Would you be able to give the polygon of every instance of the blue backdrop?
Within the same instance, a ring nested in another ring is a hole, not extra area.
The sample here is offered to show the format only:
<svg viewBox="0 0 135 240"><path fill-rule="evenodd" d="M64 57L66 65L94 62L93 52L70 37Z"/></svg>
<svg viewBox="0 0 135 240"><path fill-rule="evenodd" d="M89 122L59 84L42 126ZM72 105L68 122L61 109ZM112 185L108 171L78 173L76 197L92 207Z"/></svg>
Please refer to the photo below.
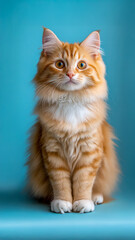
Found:
<svg viewBox="0 0 135 240"><path fill-rule="evenodd" d="M104 59L107 70L106 77L109 89L109 98L108 103L110 107L108 114L108 119L114 128L116 135L119 139L117 142L118 146L117 150L119 160L122 170L122 176L119 188L119 192L131 191L133 193L134 186L135 164L135 113L134 109L135 97L135 33L134 29L135 19L135 1L129 0L125 1L105 0L88 0L56 1L52 0L48 1L42 0L16 0L12 1L0 0L0 157L1 161L0 166L0 190L17 189L23 187L26 173L26 169L24 166L27 135L27 131L32 124L34 120L32 113L35 102L34 95L34 88L31 82L36 72L36 65L39 59L42 36L42 25L54 31L59 38L63 41L75 42L82 41L91 31L101 29L101 46L105 52Z"/></svg>
<svg viewBox="0 0 135 240"><path fill-rule="evenodd" d="M108 240L120 239L125 240L135 239L135 206L134 202L135 192L135 109L134 105L135 101L135 32L134 28L135 24L135 0L13 0L0 0L0 239L7 240L12 239L51 240L49 239L62 240L73 240L100 239ZM22 190L24 187L26 175L26 166L24 168L27 139L27 132L34 121L34 117L32 113L35 104L34 91L34 87L31 82L36 72L36 65L40 56L42 41L42 26L52 29L62 41L76 42L81 41L93 30L101 29L101 46L106 54L103 57L107 68L106 77L109 89L109 96L108 103L110 107L108 114L108 120L115 129L115 133L119 140L117 142L117 152L122 171L121 179L118 190L116 194L116 200L109 203L97 206L95 212L81 215L81 214L72 213L63 215L50 213L49 205L42 205L29 199Z"/></svg>

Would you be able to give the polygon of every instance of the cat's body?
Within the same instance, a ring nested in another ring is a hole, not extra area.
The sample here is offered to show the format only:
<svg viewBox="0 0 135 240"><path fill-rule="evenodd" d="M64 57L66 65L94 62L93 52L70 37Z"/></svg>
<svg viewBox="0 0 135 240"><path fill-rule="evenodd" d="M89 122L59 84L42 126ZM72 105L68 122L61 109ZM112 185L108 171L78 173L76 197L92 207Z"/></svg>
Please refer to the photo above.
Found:
<svg viewBox="0 0 135 240"><path fill-rule="evenodd" d="M36 93L40 97L34 112L38 115L37 123L32 128L29 162L29 183L35 197L52 200L51 205L51 210L57 212L68 212L72 210L79 212L88 212L94 210L94 203L103 203L103 197L110 195L115 185L119 169L114 150L112 140L113 136L111 128L106 121L106 104L104 101L107 95L107 89L106 82L104 78L105 68L101 57L98 51L92 46L93 36L90 36L90 43L91 55L88 49L88 37L82 44L73 44L61 43L53 33L49 30L45 28L43 38L43 45L44 49L41 55L38 67L38 72L34 80L36 84ZM94 43L98 46L96 37L99 37L98 32L94 32ZM86 60L87 67L80 69ZM64 64L62 68L58 64Z"/></svg>

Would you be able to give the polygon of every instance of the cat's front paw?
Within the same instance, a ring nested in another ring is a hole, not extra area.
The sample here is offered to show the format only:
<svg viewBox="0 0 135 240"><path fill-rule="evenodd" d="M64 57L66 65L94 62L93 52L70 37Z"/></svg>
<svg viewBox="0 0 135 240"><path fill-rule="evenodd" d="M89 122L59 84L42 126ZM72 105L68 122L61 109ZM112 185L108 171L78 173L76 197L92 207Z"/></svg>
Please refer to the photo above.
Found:
<svg viewBox="0 0 135 240"><path fill-rule="evenodd" d="M67 212L71 212L72 208L72 204L71 203L67 201L61 200L55 199L57 200L53 200L51 203L51 211L53 212L65 214L63 213Z"/></svg>
<svg viewBox="0 0 135 240"><path fill-rule="evenodd" d="M94 204L92 200L77 200L79 201L75 201L73 204L73 210L74 212L78 212L83 213L90 212L94 211L95 207L94 208Z"/></svg>
<svg viewBox="0 0 135 240"><path fill-rule="evenodd" d="M95 205L100 204L102 204L104 200L103 195L101 194L93 194L92 199Z"/></svg>

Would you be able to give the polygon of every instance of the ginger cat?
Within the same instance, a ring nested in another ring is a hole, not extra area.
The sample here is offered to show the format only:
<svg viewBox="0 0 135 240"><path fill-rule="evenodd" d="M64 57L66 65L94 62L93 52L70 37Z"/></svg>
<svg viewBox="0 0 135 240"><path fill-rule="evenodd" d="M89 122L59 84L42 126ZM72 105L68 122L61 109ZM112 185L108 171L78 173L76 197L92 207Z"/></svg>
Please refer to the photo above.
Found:
<svg viewBox="0 0 135 240"><path fill-rule="evenodd" d="M34 112L38 116L37 121L33 127L31 132L28 165L28 172L29 184L34 197L48 199L51 201L51 211L62 213L73 211L82 213L94 211L95 205L103 202L105 197L110 195L115 185L119 171L119 166L116 158L112 140L113 136L112 129L106 121L106 105L105 100L107 96L107 85L104 77L105 73L105 66L101 57L100 44L100 36L98 31L92 32L83 42L72 44L61 42L51 30L44 28L43 37L43 48L38 65L37 73L34 79L38 101Z"/></svg>

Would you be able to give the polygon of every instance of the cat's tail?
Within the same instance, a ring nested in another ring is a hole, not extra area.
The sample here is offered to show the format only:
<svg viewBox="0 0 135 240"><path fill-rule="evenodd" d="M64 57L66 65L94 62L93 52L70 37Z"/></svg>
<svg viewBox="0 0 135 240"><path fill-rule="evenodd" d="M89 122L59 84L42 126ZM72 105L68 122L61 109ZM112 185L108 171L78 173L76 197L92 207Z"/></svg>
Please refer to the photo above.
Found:
<svg viewBox="0 0 135 240"><path fill-rule="evenodd" d="M42 155L42 145L41 141L42 131L42 127L39 121L37 121L32 127L30 131L29 143L28 154L28 160L26 164L27 166L28 164L27 184L28 182L27 187L30 191L34 197L48 199L50 195L50 185L49 180L45 167Z"/></svg>

